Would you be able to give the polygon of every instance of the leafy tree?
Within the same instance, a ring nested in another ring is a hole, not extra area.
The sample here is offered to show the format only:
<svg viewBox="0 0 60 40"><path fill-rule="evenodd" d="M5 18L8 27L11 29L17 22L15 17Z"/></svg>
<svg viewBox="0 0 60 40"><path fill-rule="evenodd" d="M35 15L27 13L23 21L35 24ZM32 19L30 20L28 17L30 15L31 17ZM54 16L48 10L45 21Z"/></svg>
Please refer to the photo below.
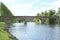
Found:
<svg viewBox="0 0 60 40"><path fill-rule="evenodd" d="M36 24L41 24L41 20L37 18L34 18L35 25Z"/></svg>
<svg viewBox="0 0 60 40"><path fill-rule="evenodd" d="M49 12L49 16L54 16L55 14L55 10L49 10L48 14Z"/></svg>
<svg viewBox="0 0 60 40"><path fill-rule="evenodd" d="M59 17L57 21L58 21L58 24L60 24L60 8L58 8L58 11L57 16Z"/></svg>
<svg viewBox="0 0 60 40"><path fill-rule="evenodd" d="M46 12L48 16L54 16L55 14L55 10L49 10L49 12ZM53 24L55 19L51 18L47 18L46 21L47 19L46 23L51 24ZM48 21L48 22L47 23L47 21Z"/></svg>
<svg viewBox="0 0 60 40"><path fill-rule="evenodd" d="M36 24L40 24L41 22L41 20L37 18L34 18L33 20ZM37 13L37 17L41 16L41 14L39 13Z"/></svg>
<svg viewBox="0 0 60 40"><path fill-rule="evenodd" d="M10 34L8 33L4 30L3 29L7 27L5 22L3 22L4 20L4 18L0 18L0 40L11 40L9 37ZM0 3L0 16L13 16L9 9L1 2Z"/></svg>
<svg viewBox="0 0 60 40"><path fill-rule="evenodd" d="M48 12L47 11L44 12L46 17L47 15L48 17Z"/></svg>
<svg viewBox="0 0 60 40"><path fill-rule="evenodd" d="M40 13L37 13L37 16L40 16Z"/></svg>
<svg viewBox="0 0 60 40"><path fill-rule="evenodd" d="M10 16L13 16L12 12L1 2L0 5L0 16L8 16L6 17ZM12 20L12 18L8 21L10 22L14 22L15 19L13 18ZM2 17L0 21L5 22L5 19L3 18Z"/></svg>
<svg viewBox="0 0 60 40"><path fill-rule="evenodd" d="M41 12L41 16L45 16L45 13L43 12Z"/></svg>
<svg viewBox="0 0 60 40"><path fill-rule="evenodd" d="M1 12L1 16L13 16L12 12L1 2L0 11Z"/></svg>
<svg viewBox="0 0 60 40"><path fill-rule="evenodd" d="M47 12L48 11L42 12L39 14L38 12L37 16L55 16L55 10L50 10ZM42 19L46 21L43 23L50 24L54 23L55 19L56 18L52 19L54 18L44 18L46 19ZM37 22L39 22L38 20ZM37 19L36 18L36 20L37 20Z"/></svg>

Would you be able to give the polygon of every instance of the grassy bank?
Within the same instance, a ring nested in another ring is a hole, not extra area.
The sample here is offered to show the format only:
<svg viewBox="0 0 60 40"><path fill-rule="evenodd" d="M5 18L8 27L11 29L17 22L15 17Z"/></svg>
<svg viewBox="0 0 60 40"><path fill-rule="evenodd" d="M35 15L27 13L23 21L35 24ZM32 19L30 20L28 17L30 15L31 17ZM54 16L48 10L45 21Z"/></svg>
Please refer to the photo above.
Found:
<svg viewBox="0 0 60 40"><path fill-rule="evenodd" d="M0 40L10 40L9 36L9 32L8 34L7 32L3 30L6 25L6 23L2 22L0 22Z"/></svg>
<svg viewBox="0 0 60 40"><path fill-rule="evenodd" d="M1 29L0 30L0 40L10 40L9 35L7 32Z"/></svg>
<svg viewBox="0 0 60 40"><path fill-rule="evenodd" d="M7 23L1 22L0 23L0 40L17 40L17 38L13 36L13 35L8 32L8 28L6 24Z"/></svg>

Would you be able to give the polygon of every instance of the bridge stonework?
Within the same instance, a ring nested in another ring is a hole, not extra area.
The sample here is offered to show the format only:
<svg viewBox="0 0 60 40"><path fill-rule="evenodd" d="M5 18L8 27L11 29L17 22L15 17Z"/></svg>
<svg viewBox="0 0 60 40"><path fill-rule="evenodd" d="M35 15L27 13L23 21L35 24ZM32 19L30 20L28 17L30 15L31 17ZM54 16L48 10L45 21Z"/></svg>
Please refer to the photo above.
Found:
<svg viewBox="0 0 60 40"><path fill-rule="evenodd" d="M43 24L45 18L53 18L58 19L58 17L54 16L0 16L0 20L3 19L4 19L4 22L9 23L9 20L15 18L19 18L23 20L25 25L27 24L28 20L29 19L33 18L37 18L41 20Z"/></svg>

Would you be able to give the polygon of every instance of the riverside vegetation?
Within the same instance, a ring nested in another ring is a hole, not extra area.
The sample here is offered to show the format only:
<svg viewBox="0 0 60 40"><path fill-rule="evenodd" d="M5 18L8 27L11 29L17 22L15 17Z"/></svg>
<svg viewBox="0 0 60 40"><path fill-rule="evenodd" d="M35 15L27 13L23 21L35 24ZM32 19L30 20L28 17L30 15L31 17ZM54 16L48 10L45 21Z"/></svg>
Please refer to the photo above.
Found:
<svg viewBox="0 0 60 40"><path fill-rule="evenodd" d="M6 28L7 28L7 23L4 22L4 19L0 19L0 40L13 40L10 38L9 37L10 34L3 29ZM59 17L56 23L59 24L60 24L60 9L59 7L57 13L55 10L51 10L39 13L37 13L37 16L55 16ZM0 3L0 16L14 16L10 10L1 2ZM45 18L44 22L45 24L49 24L54 23L52 22L56 19ZM31 21L33 21L37 24L41 24L41 20L37 18L35 18ZM16 22L16 19L12 19L8 22ZM19 20L20 20L20 19L19 18Z"/></svg>
<svg viewBox="0 0 60 40"><path fill-rule="evenodd" d="M59 18L57 19L51 18L53 19L49 18L45 18L44 23L45 24L54 24L55 23L60 24L60 9L59 7L57 13L55 10L51 10L39 13L37 13L37 16L55 16ZM37 18L34 18L34 22L36 22L36 24L40 24L41 22L41 20Z"/></svg>
<svg viewBox="0 0 60 40"><path fill-rule="evenodd" d="M0 22L0 40L10 40L9 36L8 38L9 34L10 33L8 33L2 29L4 29L5 26L6 28L6 23L2 22Z"/></svg>
<svg viewBox="0 0 60 40"><path fill-rule="evenodd" d="M8 29L7 23L4 22L4 19L0 18L0 40L17 40L16 37L15 37L8 32L7 33ZM12 12L1 2L0 3L0 16L13 16ZM10 22L12 22L13 22L14 19L11 19ZM11 21L11 20L12 20L12 21Z"/></svg>

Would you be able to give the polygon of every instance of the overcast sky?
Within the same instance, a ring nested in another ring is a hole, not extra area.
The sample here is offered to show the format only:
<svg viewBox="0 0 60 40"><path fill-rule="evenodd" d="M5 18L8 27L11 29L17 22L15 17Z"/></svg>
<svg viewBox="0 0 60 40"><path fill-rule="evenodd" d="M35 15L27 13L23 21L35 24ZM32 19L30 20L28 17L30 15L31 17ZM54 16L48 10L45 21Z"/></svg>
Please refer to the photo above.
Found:
<svg viewBox="0 0 60 40"><path fill-rule="evenodd" d="M35 16L36 14L41 12L47 10L53 9L57 11L58 7L60 7L60 0L0 0L1 1L8 7L15 16Z"/></svg>

